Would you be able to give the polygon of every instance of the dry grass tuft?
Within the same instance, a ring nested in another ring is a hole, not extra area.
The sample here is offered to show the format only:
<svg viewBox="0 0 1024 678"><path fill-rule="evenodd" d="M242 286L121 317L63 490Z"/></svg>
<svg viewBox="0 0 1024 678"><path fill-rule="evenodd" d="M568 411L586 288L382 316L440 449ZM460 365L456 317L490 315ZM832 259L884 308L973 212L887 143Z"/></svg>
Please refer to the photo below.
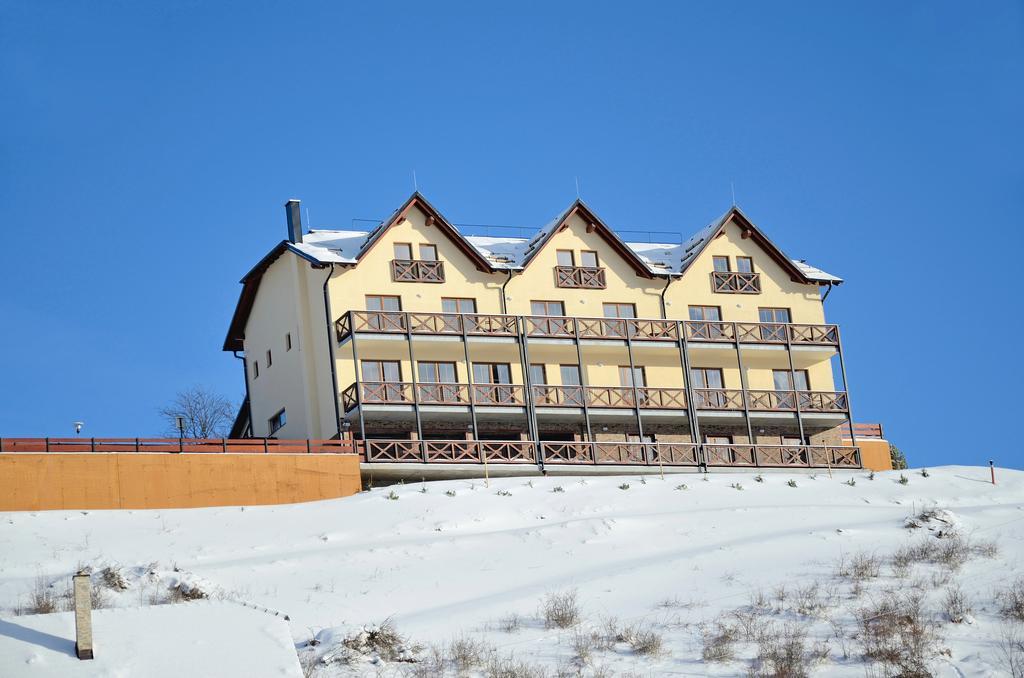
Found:
<svg viewBox="0 0 1024 678"><path fill-rule="evenodd" d="M541 615L547 628L569 628L579 623L581 615L578 603L577 590L573 589L559 593L550 593L543 600L541 606Z"/></svg>

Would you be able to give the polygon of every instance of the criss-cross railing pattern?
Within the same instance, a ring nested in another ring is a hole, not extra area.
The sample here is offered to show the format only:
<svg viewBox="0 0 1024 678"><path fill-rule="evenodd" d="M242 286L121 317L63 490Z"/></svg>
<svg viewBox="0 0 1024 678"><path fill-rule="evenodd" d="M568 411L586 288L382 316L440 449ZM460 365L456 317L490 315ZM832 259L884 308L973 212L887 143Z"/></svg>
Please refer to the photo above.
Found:
<svg viewBox="0 0 1024 678"><path fill-rule="evenodd" d="M636 392L640 408L657 409L686 409L686 394L685 389L677 388L664 388L638 387Z"/></svg>
<svg viewBox="0 0 1024 678"><path fill-rule="evenodd" d="M493 336L516 336L520 333L518 317L513 315L380 311L351 311L335 320L335 331L339 342L354 332L385 333L404 333L408 330L413 334L461 335L464 326L466 335ZM622 318L599 318L556 316L523 316L523 331L529 337L575 338L577 331L580 340L678 341L678 324L675 320ZM687 320L682 322L686 341L709 342L780 344L790 343L796 345L839 345L838 326L776 323L753 323Z"/></svg>
<svg viewBox="0 0 1024 678"><path fill-rule="evenodd" d="M584 388L579 386L537 385L532 388L534 403L539 406L557 406L580 407L584 405Z"/></svg>
<svg viewBox="0 0 1024 678"><path fill-rule="evenodd" d="M747 405L750 410L760 411L764 410L773 411L791 411L796 409L797 395L796 391L784 390L751 390L747 392Z"/></svg>
<svg viewBox="0 0 1024 678"><path fill-rule="evenodd" d="M735 323L715 321L688 321L684 322L686 337L688 340L700 342L733 342L735 339Z"/></svg>
<svg viewBox="0 0 1024 678"><path fill-rule="evenodd" d="M712 287L713 292L726 293L759 294L761 290L760 274L752 272L715 271L711 273Z"/></svg>
<svg viewBox="0 0 1024 678"><path fill-rule="evenodd" d="M707 460L707 464L711 466L755 466L755 446L747 445L719 444L708 444L703 446Z"/></svg>
<svg viewBox="0 0 1024 678"><path fill-rule="evenodd" d="M694 395L695 401L694 405L697 409L720 410L743 410L743 394L741 390L727 389L694 389Z"/></svg>
<svg viewBox="0 0 1024 678"><path fill-rule="evenodd" d="M575 335L574 329L575 327L574 318L558 316L525 316L526 334L530 336L543 337L566 338L573 338Z"/></svg>
<svg viewBox="0 0 1024 678"><path fill-rule="evenodd" d="M802 391L798 392L800 407L801 411L826 412L844 412L849 409L848 398L846 392Z"/></svg>
<svg viewBox="0 0 1024 678"><path fill-rule="evenodd" d="M469 404L468 384L452 383L420 383L416 385L418 399L421 404Z"/></svg>
<svg viewBox="0 0 1024 678"><path fill-rule="evenodd" d="M474 404L480 405L505 406L522 406L524 402L524 387L519 385L503 384L473 384L470 390Z"/></svg>
<svg viewBox="0 0 1024 678"><path fill-rule="evenodd" d="M564 288L606 289L605 269L601 267L555 266L556 286Z"/></svg>
<svg viewBox="0 0 1024 678"><path fill-rule="evenodd" d="M395 282L414 282L443 283L445 279L443 262L435 260L410 260L396 259L391 261L392 276Z"/></svg>

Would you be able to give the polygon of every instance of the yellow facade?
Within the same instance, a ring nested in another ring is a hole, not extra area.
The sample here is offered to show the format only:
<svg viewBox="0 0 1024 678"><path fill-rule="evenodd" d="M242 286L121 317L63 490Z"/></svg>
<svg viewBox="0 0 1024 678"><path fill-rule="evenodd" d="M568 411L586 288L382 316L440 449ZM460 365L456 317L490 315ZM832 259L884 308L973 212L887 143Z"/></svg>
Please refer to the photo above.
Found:
<svg viewBox="0 0 1024 678"><path fill-rule="evenodd" d="M751 232L753 227L740 213L730 215L683 272L638 266L594 221L588 210L575 210L520 263L504 268L493 258L486 267L466 252L466 245L443 230L430 207L412 200L397 219L392 219L357 258L315 261L286 250L264 273L245 324L244 337L254 436L269 436L269 419L284 408L288 421L275 436L326 438L350 434L361 437L484 439L629 440L643 432L646 440L759 444L840 444L834 428L848 419L848 400L837 383L838 329L826 324L820 280L798 279L791 263ZM534 336L525 331L536 312L532 302L558 302L569 319L605 318L608 304L631 305L633 318L676 321L657 325L682 336L625 340L611 329L611 336ZM417 367L425 362L454 363L457 384L472 384L472 363L506 363L517 403L478 402L468 391L446 390L452 402L428 402L439 389L423 395ZM535 400L524 370L525 364L544 365L544 386L563 386L563 366L580 365L580 388L612 387L631 402L608 404L583 392L581 406L555 409ZM472 299L478 316L514 316L517 330L510 335L481 336L457 331L423 331L423 321L469 328L470 318L439 317L445 299ZM421 245L433 245L444 268L444 282L398 282L391 271L397 245L408 244L415 258ZM712 281L716 257L726 257L733 272L747 257L760 284L758 293L717 292ZM604 281L600 289L558 285L559 251L571 251L576 267L594 252ZM368 360L398 363L400 374L392 398L364 394ZM356 328L371 296L400 297L401 313L369 315L371 325ZM761 324L761 309L787 309L792 328ZM701 368L721 372L722 383L703 392L693 375ZM690 307L714 307L720 319L709 326L692 321ZM702 340L701 331L747 332L743 341ZM652 407L650 398L682 398L684 393L688 406ZM628 382L629 364L643 372L643 395ZM789 374L797 393L778 394L780 373ZM335 399L347 389L355 396L348 404ZM732 398L736 391L734 406L715 407L718 400ZM677 256L679 247L665 246L665 259ZM347 323L341 335L326 319ZM644 249L649 261L658 259L658 248ZM292 350L284 350L284 334L291 333ZM379 326L393 320L407 331ZM815 333L827 339L806 341L805 333ZM266 366L266 350L273 350L273 365ZM772 341L793 332L793 340Z"/></svg>

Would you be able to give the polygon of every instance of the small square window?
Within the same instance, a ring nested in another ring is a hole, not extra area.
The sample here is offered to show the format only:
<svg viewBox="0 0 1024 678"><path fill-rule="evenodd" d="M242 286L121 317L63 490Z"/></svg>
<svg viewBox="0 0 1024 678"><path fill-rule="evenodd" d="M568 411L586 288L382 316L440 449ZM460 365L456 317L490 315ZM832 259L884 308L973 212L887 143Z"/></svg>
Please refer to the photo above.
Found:
<svg viewBox="0 0 1024 678"><path fill-rule="evenodd" d="M713 262L714 270L718 272L726 272L730 271L730 265L728 256L713 256Z"/></svg>
<svg viewBox="0 0 1024 678"><path fill-rule="evenodd" d="M753 273L754 271L752 257L746 256L736 256L737 270L743 273Z"/></svg>
<svg viewBox="0 0 1024 678"><path fill-rule="evenodd" d="M599 267L598 254L594 251L582 250L580 253L581 267L595 268Z"/></svg>
<svg viewBox="0 0 1024 678"><path fill-rule="evenodd" d="M282 409L273 416L268 421L270 435L272 435L285 426L287 422L285 409Z"/></svg>
<svg viewBox="0 0 1024 678"><path fill-rule="evenodd" d="M437 247L432 244L419 244L419 256L420 260L429 261L437 261L438 257Z"/></svg>
<svg viewBox="0 0 1024 678"><path fill-rule="evenodd" d="M412 260L412 246L408 243L394 243L393 247L394 249L394 256L396 260Z"/></svg>
<svg viewBox="0 0 1024 678"><path fill-rule="evenodd" d="M292 348L292 338L290 333L286 333L285 340L286 351L290 351Z"/></svg>
<svg viewBox="0 0 1024 678"><path fill-rule="evenodd" d="M556 250L556 257L557 265L567 267L575 267L574 254L572 250Z"/></svg>

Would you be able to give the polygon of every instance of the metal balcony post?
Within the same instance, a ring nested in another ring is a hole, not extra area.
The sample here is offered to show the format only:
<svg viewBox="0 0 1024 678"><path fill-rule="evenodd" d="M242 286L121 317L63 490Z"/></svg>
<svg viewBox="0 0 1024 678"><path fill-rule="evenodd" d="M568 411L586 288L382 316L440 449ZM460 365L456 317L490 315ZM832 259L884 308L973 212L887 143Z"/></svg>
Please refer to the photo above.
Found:
<svg viewBox="0 0 1024 678"><path fill-rule="evenodd" d="M572 322L573 328L574 342L576 349L578 361L578 370L580 378L582 395L582 400L587 436L587 441L593 442L588 402L589 398L588 389L588 381L586 377L586 370L583 362L581 346L579 336L578 324L575 317L568 319Z"/></svg>
<svg viewBox="0 0 1024 678"><path fill-rule="evenodd" d="M847 381L840 329L837 324L836 328L837 348L837 354L839 358L841 373L843 384L843 390L846 400L846 405L847 419L850 431L850 435L851 445L855 448L855 452L859 465L863 466L861 455L857 445L853 422L850 392ZM842 442L842 436L840 436L840 445ZM825 455L828 456L828 451Z"/></svg>
<svg viewBox="0 0 1024 678"><path fill-rule="evenodd" d="M683 384L687 400L687 416L690 427L692 441L696 446L696 455L698 467L707 467L707 461L704 453L696 408L697 401L692 384L688 342L685 321L676 321L679 346L680 358L684 374Z"/></svg>
<svg viewBox="0 0 1024 678"><path fill-rule="evenodd" d="M355 319L353 311L349 310L347 314L349 318L350 328L350 342L352 350L355 379L355 397L359 420L360 439L366 441L365 419L362 396L361 373L361 366L357 349L357 333L355 323Z"/></svg>
<svg viewBox="0 0 1024 678"><path fill-rule="evenodd" d="M423 463L427 462L426 446L422 444L423 436L418 388L417 371L417 365L415 359L410 317L406 311L403 316L406 332L412 389L414 413L418 438L422 452Z"/></svg>
<svg viewBox="0 0 1024 678"><path fill-rule="evenodd" d="M795 399L796 414L800 439L802 445L809 445L809 440L805 437L805 433L801 411L801 403L800 392L796 387L795 368L792 350L791 333L788 323L786 326L786 346L791 378ZM806 384L810 389L810 383Z"/></svg>
<svg viewBox="0 0 1024 678"><path fill-rule="evenodd" d="M468 393L473 435L474 441L479 441L478 425L476 411L472 363L470 362L470 358L467 335L465 327L465 314L460 313L458 317L461 333L467 372ZM483 454L482 448L480 453Z"/></svg>
<svg viewBox="0 0 1024 678"><path fill-rule="evenodd" d="M535 456L539 467L543 468L543 456L541 450L540 436L536 416L536 408L532 380L530 376L530 365L527 324L524 316L516 316L517 341L519 342L520 354L525 394L524 404L526 409L528 429L535 444Z"/></svg>
<svg viewBox="0 0 1024 678"><path fill-rule="evenodd" d="M738 369L739 369L742 392L742 401L745 419L748 432L748 440L752 448L753 465L758 466L757 451L757 442L754 436L749 411L749 391L740 343L740 338L737 323L733 321L732 325L733 333L733 342L736 350Z"/></svg>
<svg viewBox="0 0 1024 678"><path fill-rule="evenodd" d="M624 324L626 328L626 336L627 348L630 370L630 381L632 386L632 390L634 403L634 409L637 421L639 442L643 445L645 445L639 395L636 383L635 364L632 346L631 331L627 320ZM647 455L645 450L644 454L646 459Z"/></svg>

